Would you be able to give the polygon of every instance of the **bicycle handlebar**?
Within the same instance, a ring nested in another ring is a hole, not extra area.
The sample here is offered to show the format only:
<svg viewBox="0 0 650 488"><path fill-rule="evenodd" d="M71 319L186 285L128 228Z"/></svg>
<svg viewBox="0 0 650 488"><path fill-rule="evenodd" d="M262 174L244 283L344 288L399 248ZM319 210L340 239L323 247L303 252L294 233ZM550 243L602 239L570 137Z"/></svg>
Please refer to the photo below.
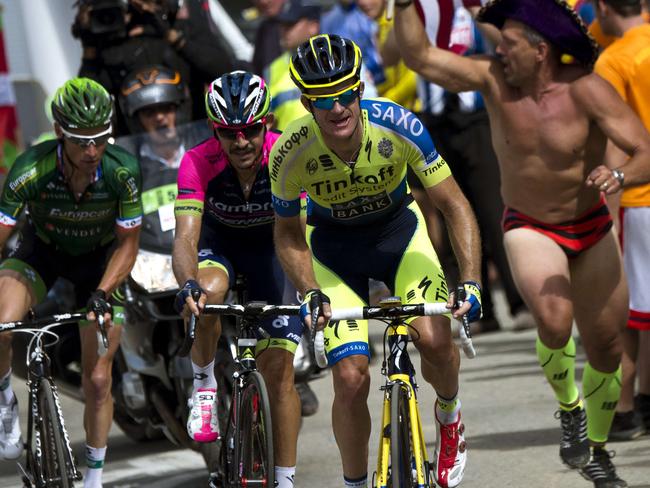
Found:
<svg viewBox="0 0 650 488"><path fill-rule="evenodd" d="M201 312L202 314L219 315L229 315L250 318L259 318L271 316L290 315L299 315L300 310L300 306L296 305L268 305L261 302L252 302L246 305L231 304L206 305ZM192 314L190 317L186 334L182 345L177 354L184 357L189 354L195 338L196 317ZM262 328L258 326L257 330L260 335L265 338L269 338L271 336Z"/></svg>
<svg viewBox="0 0 650 488"><path fill-rule="evenodd" d="M58 324L63 324L77 322L86 318L86 313L65 313L63 314L56 314L38 319L9 322L0 323L0 332L23 328L37 328L49 325Z"/></svg>
<svg viewBox="0 0 650 488"><path fill-rule="evenodd" d="M345 309L332 310L332 315L329 321L344 320L377 319L387 319L405 317L442 315L450 312L446 303L423 303L421 304L404 305L383 307L379 306L372 306L356 307ZM327 367L328 361L325 351L323 330L317 330L314 339L314 349L317 365L321 368ZM463 349L468 358L474 358L476 354L470 336L466 333L464 324L459 321L459 332ZM463 316L464 321L467 321L466 316Z"/></svg>

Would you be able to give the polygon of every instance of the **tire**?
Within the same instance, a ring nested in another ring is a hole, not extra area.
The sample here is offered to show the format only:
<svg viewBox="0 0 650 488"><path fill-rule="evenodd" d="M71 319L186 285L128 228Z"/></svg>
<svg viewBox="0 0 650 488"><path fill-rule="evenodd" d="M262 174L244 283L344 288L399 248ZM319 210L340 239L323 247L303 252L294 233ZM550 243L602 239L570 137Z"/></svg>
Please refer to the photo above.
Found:
<svg viewBox="0 0 650 488"><path fill-rule="evenodd" d="M391 479L393 488L409 488L417 486L413 480L411 460L414 458L412 446L410 427L410 417L408 407L408 401L407 392L400 383L394 383L391 387L391 426L390 430L391 434Z"/></svg>
<svg viewBox="0 0 650 488"><path fill-rule="evenodd" d="M41 450L43 458L42 468L47 487L66 488L71 488L73 483L69 477L67 465L68 453L63 434L63 428L60 422L52 385L49 379L44 378L39 384L38 397L38 407L41 418L38 427L41 434Z"/></svg>
<svg viewBox="0 0 650 488"><path fill-rule="evenodd" d="M200 444L200 450L205 462L209 473L219 473L222 467L220 458L222 449L222 445L229 434L228 430L230 406L232 399L232 387L227 379L222 375L216 376L217 382L217 404L218 420L220 439L214 442Z"/></svg>
<svg viewBox="0 0 650 488"><path fill-rule="evenodd" d="M241 465L240 471L242 475L241 486L245 486L244 479L248 480L265 481L264 486L273 487L275 482L274 475L274 460L272 427L269 398L263 377L259 372L253 371L247 376L241 397L239 444L239 458Z"/></svg>

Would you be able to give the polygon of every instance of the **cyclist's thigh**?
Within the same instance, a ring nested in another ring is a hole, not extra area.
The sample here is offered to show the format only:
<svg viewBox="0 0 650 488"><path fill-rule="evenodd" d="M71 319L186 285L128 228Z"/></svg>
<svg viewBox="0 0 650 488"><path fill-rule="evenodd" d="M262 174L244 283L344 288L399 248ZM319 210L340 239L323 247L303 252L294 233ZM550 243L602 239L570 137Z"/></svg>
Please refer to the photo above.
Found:
<svg viewBox="0 0 650 488"><path fill-rule="evenodd" d="M613 228L603 238L571 261L571 270L572 288L575 306L575 319L582 338L584 348L592 365L599 370L611 370L616 366L621 350L620 333L625 327L628 319L629 303L627 284L616 236ZM599 364L598 356L605 362Z"/></svg>
<svg viewBox="0 0 650 488"><path fill-rule="evenodd" d="M2 304L0 308L0 320L18 320L22 318L30 307L40 302L45 298L47 291L55 281L56 277L53 267L57 260L53 249L45 244L36 236L32 227L28 224L22 229L19 246L11 253L9 258L0 263L0 300Z"/></svg>
<svg viewBox="0 0 650 488"><path fill-rule="evenodd" d="M230 259L225 254L222 245L215 239L210 239L211 234L202 229L201 237L198 249L198 268L197 277L199 284L203 287L207 294L209 303L218 304L223 303L226 295L230 287L234 285L235 275L235 271Z"/></svg>
<svg viewBox="0 0 650 488"><path fill-rule="evenodd" d="M542 340L548 347L563 347L570 335L573 317L573 309L568 257L559 245L550 238L534 230L525 228L517 228L504 233L504 244L513 277L522 297L533 314L539 327Z"/></svg>
<svg viewBox="0 0 650 488"><path fill-rule="evenodd" d="M285 349L274 347L270 347L260 351L258 347L256 358L258 368L268 383L289 382L293 385L294 371L293 362L294 354Z"/></svg>
<svg viewBox="0 0 650 488"><path fill-rule="evenodd" d="M448 298L448 289L443 271L430 239L424 219L418 207L412 203L408 209L414 213L416 219L410 220L405 225L404 233L412 237L402 250L402 258L395 274L395 295L400 296L403 303L442 302L446 302ZM430 343L434 339L446 342L451 342L449 315L441 316L413 318L406 320L417 330L417 343Z"/></svg>
<svg viewBox="0 0 650 488"><path fill-rule="evenodd" d="M355 355L361 355L369 357L368 336L368 322L364 320L348 320L344 321L330 321L324 330L325 344L329 364L333 365L344 358ZM365 306L366 302L362 299L360 290L365 286L365 293L367 297L368 281L368 276L358 276L353 287L348 283L337 273L332 270L330 264L314 257L312 261L316 279L321 289L330 299L332 308L336 309ZM307 231L308 241L311 241L311 236L314 228L308 226ZM345 253L340 253L340 260L346 259ZM347 269L354 268L354 263L350 263Z"/></svg>

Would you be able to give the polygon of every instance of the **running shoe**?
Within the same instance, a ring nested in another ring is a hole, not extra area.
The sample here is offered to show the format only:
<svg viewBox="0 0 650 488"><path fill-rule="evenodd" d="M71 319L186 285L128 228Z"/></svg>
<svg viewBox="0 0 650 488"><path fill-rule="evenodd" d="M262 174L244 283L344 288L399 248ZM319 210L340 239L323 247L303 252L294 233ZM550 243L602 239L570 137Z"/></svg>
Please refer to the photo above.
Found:
<svg viewBox="0 0 650 488"><path fill-rule="evenodd" d="M459 485L463 479L467 457L467 452L464 434L465 427L461 420L461 414L459 410L458 414L458 418L456 422L449 424L442 424L439 419L436 410L437 439L434 457L436 482L443 488L453 488Z"/></svg>
<svg viewBox="0 0 650 488"><path fill-rule="evenodd" d="M564 464L571 468L580 468L585 466L590 460L589 442L587 436L587 424L585 409L579 406L570 411L560 410L556 412L555 417L561 419L562 437L560 443L560 456Z"/></svg>
<svg viewBox="0 0 650 488"><path fill-rule="evenodd" d="M626 441L633 440L643 435L646 430L640 414L638 411L633 410L628 412L616 412L614 416L608 437L610 441Z"/></svg>
<svg viewBox="0 0 650 488"><path fill-rule="evenodd" d="M0 460L14 460L20 457L23 450L23 443L20 430L17 398L14 395L12 403L8 405L0 405Z"/></svg>
<svg viewBox="0 0 650 488"><path fill-rule="evenodd" d="M594 483L594 488L624 488L628 486L626 482L618 477L616 473L615 468L611 460L614 456L614 452L609 452L601 447L594 447L591 459L587 465L580 469L580 473L585 479Z"/></svg>
<svg viewBox="0 0 650 488"><path fill-rule="evenodd" d="M216 441L219 437L217 407L217 390L214 388L198 388L188 402L190 410L187 423L187 430L189 437L198 442L206 443Z"/></svg>

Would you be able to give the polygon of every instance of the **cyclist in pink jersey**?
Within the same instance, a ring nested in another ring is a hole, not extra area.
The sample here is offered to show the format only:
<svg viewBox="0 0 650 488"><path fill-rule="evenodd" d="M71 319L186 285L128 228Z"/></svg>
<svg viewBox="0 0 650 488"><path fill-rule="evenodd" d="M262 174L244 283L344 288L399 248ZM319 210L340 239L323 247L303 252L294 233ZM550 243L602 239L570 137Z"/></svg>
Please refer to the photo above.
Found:
<svg viewBox="0 0 650 488"><path fill-rule="evenodd" d="M218 438L216 379L214 375L214 359L221 326L217 316L201 316L201 310L206 303L222 303L237 274L243 274L246 279L249 299L282 304L286 280L275 254L273 243L273 226L274 218L268 164L270 150L279 135L270 131L273 116L269 113L270 93L262 77L243 71L234 71L214 80L206 94L206 110L214 129L214 137L188 151L184 156L179 169L177 198L175 207L176 229L173 253L173 269L179 283L184 283L176 301L178 312L193 313L199 318L192 354L194 389L187 426L189 435L198 442L211 442ZM292 487L296 461L296 448L300 419L300 401L294 385L293 356L302 333L302 325L298 317L279 317L262 323L270 338L259 340L257 346L257 363L268 386L272 413L276 479L280 488ZM197 304L191 296L196 292L201 293Z"/></svg>

